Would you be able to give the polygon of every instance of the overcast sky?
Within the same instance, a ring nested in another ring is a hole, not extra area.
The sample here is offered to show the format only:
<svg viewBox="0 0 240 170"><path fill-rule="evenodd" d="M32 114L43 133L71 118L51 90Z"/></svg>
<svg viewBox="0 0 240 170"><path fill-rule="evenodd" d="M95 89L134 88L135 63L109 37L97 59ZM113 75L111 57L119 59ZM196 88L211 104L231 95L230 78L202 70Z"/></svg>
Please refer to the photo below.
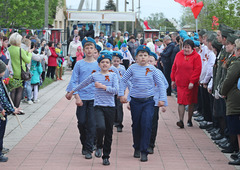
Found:
<svg viewBox="0 0 240 170"><path fill-rule="evenodd" d="M173 18L179 20L182 14L182 10L181 5L173 0L140 0L140 4L141 10L140 17L143 18L148 16L152 13L162 12L165 16L166 17L170 19ZM77 9L81 0L66 0L67 7L71 7L73 9ZM86 2L88 1L89 3L89 8L95 10L96 8L96 0L89 0L85 0L85 5L84 3L83 9L87 8L86 7ZM119 11L124 11L124 4L125 0L119 0ZM139 4L139 0L134 0L134 11L137 11L138 9ZM101 0L101 4L100 8L101 10L105 8L106 2L109 0ZM132 9L132 0L126 0L130 3L127 6L127 10ZM116 0L113 1L116 2Z"/></svg>

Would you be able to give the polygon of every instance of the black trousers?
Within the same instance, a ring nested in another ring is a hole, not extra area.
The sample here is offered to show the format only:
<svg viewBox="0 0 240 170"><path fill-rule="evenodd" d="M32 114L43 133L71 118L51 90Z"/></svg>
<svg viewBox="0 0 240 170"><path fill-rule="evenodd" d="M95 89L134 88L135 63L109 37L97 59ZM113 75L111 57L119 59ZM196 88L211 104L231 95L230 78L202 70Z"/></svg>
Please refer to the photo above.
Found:
<svg viewBox="0 0 240 170"><path fill-rule="evenodd" d="M99 106L95 106L94 109L95 114L96 126L97 148L99 149L103 148L103 155L102 157L103 159L108 158L110 157L112 140L113 131L114 117L115 111L115 107L109 107Z"/></svg>
<svg viewBox="0 0 240 170"><path fill-rule="evenodd" d="M123 63L122 63L125 67L126 71L128 69L129 65L129 60L123 60Z"/></svg>
<svg viewBox="0 0 240 170"><path fill-rule="evenodd" d="M45 79L45 74L46 74L44 70L41 75L42 79L43 82Z"/></svg>
<svg viewBox="0 0 240 170"><path fill-rule="evenodd" d="M74 67L75 66L77 57L72 57L73 61L72 62L72 71Z"/></svg>
<svg viewBox="0 0 240 170"><path fill-rule="evenodd" d="M19 87L17 88L12 90L10 94L10 96L15 107L18 108L20 105L22 97L23 89L23 87Z"/></svg>
<svg viewBox="0 0 240 170"><path fill-rule="evenodd" d="M7 120L7 116L5 116L6 120L4 121L0 119L0 157L2 155L3 143L3 138L5 133Z"/></svg>
<svg viewBox="0 0 240 170"><path fill-rule="evenodd" d="M159 112L159 107L155 106L154 107L154 113L152 123L152 130L151 135L150 142L149 146L152 148L156 147L155 146L155 144L157 133L158 128Z"/></svg>
<svg viewBox="0 0 240 170"><path fill-rule="evenodd" d="M170 79L171 71L171 66L172 68L171 64L171 60L167 59L167 60L164 59L162 60L163 64L163 72L165 77L167 81L169 86L167 90L167 95L170 96L171 94L171 77Z"/></svg>
<svg viewBox="0 0 240 170"><path fill-rule="evenodd" d="M55 71L56 67L54 66L48 66L47 75L45 76L49 78L51 75L51 79L54 79Z"/></svg>
<svg viewBox="0 0 240 170"><path fill-rule="evenodd" d="M116 127L121 127L122 129L123 125L122 123L123 121L123 109L122 102L121 104L119 97L118 99L116 94L115 96L115 121Z"/></svg>
<svg viewBox="0 0 240 170"><path fill-rule="evenodd" d="M93 105L94 101L92 100L82 100L83 104L83 106L77 106L76 116L77 116L79 133L80 133L80 140L83 147L83 150L85 150L89 152L92 152L93 150L94 139L96 131L96 125L95 120L94 109Z"/></svg>
<svg viewBox="0 0 240 170"><path fill-rule="evenodd" d="M207 88L205 88L201 86L200 88L201 92L201 96L202 94L201 98L202 102L201 100L202 106L202 113L205 121L212 121L212 118L211 105L209 93L208 94Z"/></svg>

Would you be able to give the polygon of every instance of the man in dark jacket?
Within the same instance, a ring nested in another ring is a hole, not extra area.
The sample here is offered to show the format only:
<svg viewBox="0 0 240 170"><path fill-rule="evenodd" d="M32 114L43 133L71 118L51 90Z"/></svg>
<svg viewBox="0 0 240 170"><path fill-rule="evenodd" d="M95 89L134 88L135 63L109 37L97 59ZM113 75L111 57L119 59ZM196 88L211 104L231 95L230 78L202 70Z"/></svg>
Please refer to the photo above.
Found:
<svg viewBox="0 0 240 170"><path fill-rule="evenodd" d="M167 79L169 86L167 90L167 95L170 96L171 96L171 80L170 76L171 72L171 57L173 50L175 46L173 42L171 40L170 36L165 36L164 38L164 42L166 45L166 47L162 53L160 54L162 63L163 63L163 72L165 76L166 80Z"/></svg>
<svg viewBox="0 0 240 170"><path fill-rule="evenodd" d="M86 37L90 37L94 39L95 38L94 34L95 34L93 29L93 25L91 23L89 26L89 30L87 31L85 35Z"/></svg>
<svg viewBox="0 0 240 170"><path fill-rule="evenodd" d="M87 34L86 26L87 25L83 24L82 28L79 32L80 40L82 41L85 36L86 32Z"/></svg>
<svg viewBox="0 0 240 170"><path fill-rule="evenodd" d="M116 34L114 30L112 33L112 35L109 39L108 37L108 42L112 44L113 45L114 45L114 41L116 37Z"/></svg>
<svg viewBox="0 0 240 170"><path fill-rule="evenodd" d="M129 48L129 50L134 60L135 60L135 54L136 50L140 45L138 41L137 42L134 36L130 36L129 40L127 44Z"/></svg>

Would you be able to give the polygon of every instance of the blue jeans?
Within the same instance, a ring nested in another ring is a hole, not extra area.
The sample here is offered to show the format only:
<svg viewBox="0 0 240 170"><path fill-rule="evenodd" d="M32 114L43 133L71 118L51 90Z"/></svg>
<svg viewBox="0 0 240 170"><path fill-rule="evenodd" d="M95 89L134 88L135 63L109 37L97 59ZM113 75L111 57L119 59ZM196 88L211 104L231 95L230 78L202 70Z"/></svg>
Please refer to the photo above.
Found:
<svg viewBox="0 0 240 170"><path fill-rule="evenodd" d="M80 139L81 143L83 146L83 150L85 150L91 153L92 153L93 149L94 140L96 129L96 124L94 114L94 110L93 105L94 101L92 100L83 100L83 106L77 106L76 117L77 115L78 123L78 127L80 135Z"/></svg>
<svg viewBox="0 0 240 170"><path fill-rule="evenodd" d="M148 153L147 150L148 146L149 146L152 128L152 124L154 111L154 102L153 98L151 98L145 101L136 100L135 98L131 98L130 106L131 108L132 123L133 143L134 143L133 146L135 149L135 150L139 150L143 153Z"/></svg>
<svg viewBox="0 0 240 170"><path fill-rule="evenodd" d="M27 97L27 101L31 100L32 98L32 93L31 80L27 80L29 81L25 81L23 95L23 99L26 95Z"/></svg>

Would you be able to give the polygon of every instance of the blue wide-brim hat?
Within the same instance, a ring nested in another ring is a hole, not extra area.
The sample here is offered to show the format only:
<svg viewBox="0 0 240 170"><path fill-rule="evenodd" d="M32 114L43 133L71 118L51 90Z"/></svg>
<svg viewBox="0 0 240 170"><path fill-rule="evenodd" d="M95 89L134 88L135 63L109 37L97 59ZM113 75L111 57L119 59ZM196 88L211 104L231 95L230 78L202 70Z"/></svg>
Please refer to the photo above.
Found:
<svg viewBox="0 0 240 170"><path fill-rule="evenodd" d="M94 39L90 37L85 37L82 41L82 45L84 48L85 43L90 42L94 44L96 48L96 43Z"/></svg>
<svg viewBox="0 0 240 170"><path fill-rule="evenodd" d="M137 49L135 55L137 55L139 51L144 51L148 53L149 55L151 51L150 48L145 45L140 45Z"/></svg>
<svg viewBox="0 0 240 170"><path fill-rule="evenodd" d="M126 43L122 43L121 48L123 47L127 47L127 44Z"/></svg>
<svg viewBox="0 0 240 170"><path fill-rule="evenodd" d="M112 54L112 56L116 56L119 57L122 61L123 58L122 53L119 51L113 51Z"/></svg>
<svg viewBox="0 0 240 170"><path fill-rule="evenodd" d="M104 54L105 55L106 54L112 56L112 52L107 50L104 50L100 52L100 54Z"/></svg>
<svg viewBox="0 0 240 170"><path fill-rule="evenodd" d="M108 54L102 54L98 57L97 62L99 63L104 59L110 59L108 60L112 61L112 56Z"/></svg>
<svg viewBox="0 0 240 170"><path fill-rule="evenodd" d="M98 50L99 53L102 49L101 46L100 47L97 43L96 45L96 49Z"/></svg>
<svg viewBox="0 0 240 170"><path fill-rule="evenodd" d="M112 44L111 43L107 43L106 46L107 48L111 48L112 46Z"/></svg>
<svg viewBox="0 0 240 170"><path fill-rule="evenodd" d="M149 55L154 57L156 61L158 59L157 54L151 51Z"/></svg>

